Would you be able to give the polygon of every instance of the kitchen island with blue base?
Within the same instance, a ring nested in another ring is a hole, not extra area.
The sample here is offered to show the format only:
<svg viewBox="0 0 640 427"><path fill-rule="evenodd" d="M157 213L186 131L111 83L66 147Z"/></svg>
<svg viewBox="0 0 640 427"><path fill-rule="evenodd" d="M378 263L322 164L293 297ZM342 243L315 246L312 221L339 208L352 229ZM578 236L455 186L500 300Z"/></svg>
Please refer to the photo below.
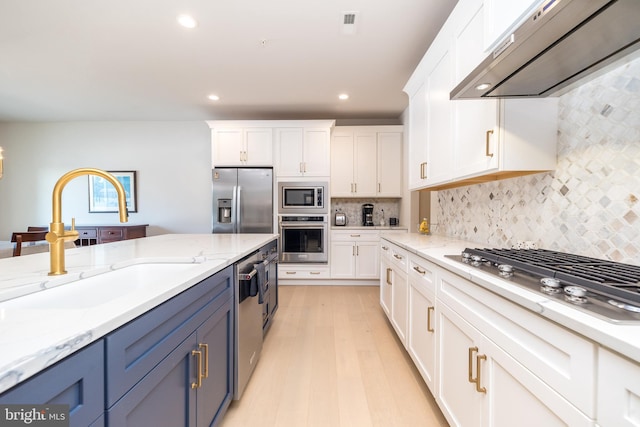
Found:
<svg viewBox="0 0 640 427"><path fill-rule="evenodd" d="M0 404L68 404L70 426L130 425L205 426L218 424L233 397L234 263L278 236L261 235L166 235L67 251L69 275L52 278L46 275L47 253L3 261L0 272L0 345L3 349L0 359Z"/></svg>

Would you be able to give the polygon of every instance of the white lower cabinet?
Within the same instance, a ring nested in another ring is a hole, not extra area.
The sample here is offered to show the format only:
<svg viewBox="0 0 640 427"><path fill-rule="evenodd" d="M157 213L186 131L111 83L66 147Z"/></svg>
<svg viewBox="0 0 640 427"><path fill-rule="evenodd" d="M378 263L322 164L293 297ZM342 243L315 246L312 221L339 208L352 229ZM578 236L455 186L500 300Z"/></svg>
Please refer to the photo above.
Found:
<svg viewBox="0 0 640 427"><path fill-rule="evenodd" d="M598 425L602 427L640 427L640 365L606 349L600 347L598 357L598 395L597 403Z"/></svg>
<svg viewBox="0 0 640 427"><path fill-rule="evenodd" d="M613 354L598 355L598 345L580 335L435 264L413 252L406 258L409 252L382 237L380 245L381 254L380 301L383 309L450 424L459 427L497 426L594 426L599 416L601 426L639 426L640 416L640 369L637 364ZM614 405L608 395L616 393ZM596 383L596 371L600 372Z"/></svg>
<svg viewBox="0 0 640 427"><path fill-rule="evenodd" d="M282 264L281 262L278 266L278 280L283 282L283 284L297 284L293 281L301 281L321 279L330 279L330 272L328 264Z"/></svg>
<svg viewBox="0 0 640 427"><path fill-rule="evenodd" d="M436 354L437 337L436 332L436 307L434 275L433 270L417 256L409 255L409 271L408 275L409 285L409 327L407 347L408 351L425 382L433 394L435 394Z"/></svg>
<svg viewBox="0 0 640 427"><path fill-rule="evenodd" d="M593 426L593 421L587 417L539 378L467 322L459 315L445 304L441 304L438 311L439 335L439 385L436 398L446 418L452 426L536 427L569 426Z"/></svg>
<svg viewBox="0 0 640 427"><path fill-rule="evenodd" d="M331 236L330 267L332 279L378 279L379 275L379 232L366 230L364 231L332 231Z"/></svg>
<svg viewBox="0 0 640 427"><path fill-rule="evenodd" d="M381 257L383 260L380 274L381 304L387 304L387 308L385 311L398 336L405 347L407 342L408 320L408 278L407 274L408 262L408 253L403 249L384 240L381 248L383 253Z"/></svg>

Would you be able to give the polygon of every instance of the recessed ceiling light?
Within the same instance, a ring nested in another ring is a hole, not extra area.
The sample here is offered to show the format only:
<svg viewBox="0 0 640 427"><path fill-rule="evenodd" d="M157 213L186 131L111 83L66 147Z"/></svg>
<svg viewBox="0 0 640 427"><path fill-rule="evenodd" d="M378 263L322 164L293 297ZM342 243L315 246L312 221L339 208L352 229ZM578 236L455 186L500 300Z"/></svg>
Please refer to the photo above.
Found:
<svg viewBox="0 0 640 427"><path fill-rule="evenodd" d="M197 27L198 23L197 22L192 16L184 14L177 16L177 20L180 25L186 28L192 29L193 28Z"/></svg>
<svg viewBox="0 0 640 427"><path fill-rule="evenodd" d="M221 98L217 95L213 94L209 95L208 94L208 99L212 100L213 101L217 101Z"/></svg>
<svg viewBox="0 0 640 427"><path fill-rule="evenodd" d="M483 83L476 86L477 91L478 90L483 90L487 89L492 86L491 85L490 83Z"/></svg>
<svg viewBox="0 0 640 427"><path fill-rule="evenodd" d="M349 99L349 95L344 93L342 94L341 94L337 97L341 100L345 100Z"/></svg>

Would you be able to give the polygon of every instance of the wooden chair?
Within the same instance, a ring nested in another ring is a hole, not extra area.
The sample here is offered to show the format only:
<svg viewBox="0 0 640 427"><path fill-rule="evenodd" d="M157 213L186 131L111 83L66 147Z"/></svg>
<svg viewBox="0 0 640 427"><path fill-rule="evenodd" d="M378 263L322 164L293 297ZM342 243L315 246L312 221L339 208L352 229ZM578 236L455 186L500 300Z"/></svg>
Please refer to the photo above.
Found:
<svg viewBox="0 0 640 427"><path fill-rule="evenodd" d="M28 232L35 231L48 231L49 229L49 227L32 226L28 226L27 230Z"/></svg>
<svg viewBox="0 0 640 427"><path fill-rule="evenodd" d="M11 242L15 242L16 244L13 252L13 256L20 256L22 252L22 244L28 242L36 242L45 240L45 237L48 231L29 231L25 232L16 232L12 233ZM42 250L33 252L44 252L48 251L48 245L42 245Z"/></svg>

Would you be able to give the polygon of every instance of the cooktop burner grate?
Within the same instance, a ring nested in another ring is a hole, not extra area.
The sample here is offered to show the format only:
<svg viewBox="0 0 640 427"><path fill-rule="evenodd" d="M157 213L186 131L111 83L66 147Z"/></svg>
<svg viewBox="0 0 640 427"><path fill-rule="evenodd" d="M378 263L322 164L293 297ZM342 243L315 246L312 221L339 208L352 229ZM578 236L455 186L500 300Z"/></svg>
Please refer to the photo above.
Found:
<svg viewBox="0 0 640 427"><path fill-rule="evenodd" d="M464 252L481 257L497 264L507 264L526 272L543 277L553 277L570 284L584 287L605 295L612 296L636 303L640 303L640 266L636 266L627 264L541 249L468 249Z"/></svg>

